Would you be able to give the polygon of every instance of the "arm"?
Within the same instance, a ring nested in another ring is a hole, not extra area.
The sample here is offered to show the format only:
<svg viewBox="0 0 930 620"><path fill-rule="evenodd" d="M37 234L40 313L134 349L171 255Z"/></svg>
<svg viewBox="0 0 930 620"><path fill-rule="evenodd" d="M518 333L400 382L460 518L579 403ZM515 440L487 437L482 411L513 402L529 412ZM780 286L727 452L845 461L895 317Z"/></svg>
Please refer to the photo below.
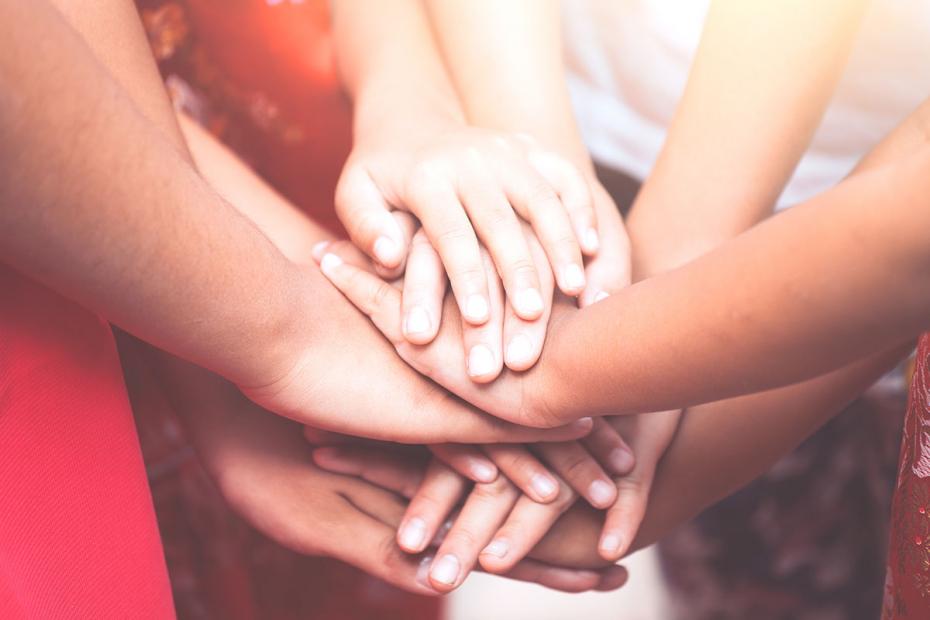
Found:
<svg viewBox="0 0 930 620"><path fill-rule="evenodd" d="M0 21L11 25L0 60L0 81L5 94L0 100L0 136L4 145L0 189L0 255L8 264L64 293L135 334L244 383L267 383L283 372L295 347L307 346L316 336L304 317L313 314L312 289L319 280L289 263L251 224L211 190L163 133L155 130L48 2L1 2Z"/></svg>
<svg viewBox="0 0 930 620"><path fill-rule="evenodd" d="M844 407L906 354L910 347L904 346L880 353L818 378L788 387L691 408L685 412L680 427L659 468L643 523L631 546L632 551L652 544L670 530L757 477ZM598 566L604 563L595 550L601 526L601 515L580 505L562 519L531 555L540 559L560 557L566 566Z"/></svg>
<svg viewBox="0 0 930 620"><path fill-rule="evenodd" d="M59 0L57 12L46 3L0 2L0 22L18 25L4 42L0 73L6 95L0 99L0 128L6 145L0 190L0 236L4 260L62 290L143 338L237 380L250 396L275 412L324 427L409 441L488 440L526 436L520 429L505 426L458 402L399 362L386 344L318 275L287 260L249 219L219 197L193 168L131 3L118 0L93 3ZM61 18L64 14L87 39L87 45ZM279 241L291 233L275 233L267 220L262 226ZM384 393L393 394L392 409L384 410ZM349 408L343 400L346 393L358 395ZM352 347L347 347L342 335L353 334ZM294 221L292 212L279 221ZM420 424L408 424L414 414Z"/></svg>
<svg viewBox="0 0 930 620"><path fill-rule="evenodd" d="M737 0L715 0L711 5L688 81L655 167L643 184L627 220L633 247L633 262L637 280L676 267L700 255L768 216L818 125L844 67L867 2L840 0L813 3L801 0L772 3L748 3Z"/></svg>

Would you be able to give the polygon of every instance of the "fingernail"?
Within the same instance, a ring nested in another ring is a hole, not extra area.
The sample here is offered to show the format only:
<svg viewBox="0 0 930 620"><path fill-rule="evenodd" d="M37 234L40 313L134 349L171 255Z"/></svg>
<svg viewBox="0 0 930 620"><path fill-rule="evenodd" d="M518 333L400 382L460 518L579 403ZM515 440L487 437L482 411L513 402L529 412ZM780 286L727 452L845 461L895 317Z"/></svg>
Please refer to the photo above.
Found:
<svg viewBox="0 0 930 620"><path fill-rule="evenodd" d="M506 350L506 360L511 364L522 364L531 359L533 352L532 344L528 336L524 334L518 334L511 339Z"/></svg>
<svg viewBox="0 0 930 620"><path fill-rule="evenodd" d="M578 432L589 432L593 427L593 420L590 416L576 420L569 425L570 430Z"/></svg>
<svg viewBox="0 0 930 620"><path fill-rule="evenodd" d="M531 479L531 486L538 495L543 498L547 498L557 491L557 484L548 476L541 474L534 474Z"/></svg>
<svg viewBox="0 0 930 620"><path fill-rule="evenodd" d="M608 462L615 473L625 474L629 472L633 465L633 456L629 451L622 448L615 448L608 454Z"/></svg>
<svg viewBox="0 0 930 620"><path fill-rule="evenodd" d="M504 539L495 539L484 548L481 553L492 555L499 558L504 558L509 550L509 542Z"/></svg>
<svg viewBox="0 0 930 620"><path fill-rule="evenodd" d="M406 334L420 334L429 332L431 325L429 314L424 308L415 305L407 314L404 324L404 330Z"/></svg>
<svg viewBox="0 0 930 620"><path fill-rule="evenodd" d="M605 507L611 503L615 496L615 487L608 483L602 480L595 480L590 485L588 490L589 496L593 503L598 507Z"/></svg>
<svg viewBox="0 0 930 620"><path fill-rule="evenodd" d="M398 248L397 244L391 239L381 235L375 242L373 248L376 258L383 264L396 262Z"/></svg>
<svg viewBox="0 0 930 620"><path fill-rule="evenodd" d="M342 259L336 255L331 253L326 253L323 257L320 264L320 269L327 277L331 276L333 270L343 264Z"/></svg>
<svg viewBox="0 0 930 620"><path fill-rule="evenodd" d="M526 315L536 315L542 312L544 307L543 300L539 291L534 288L529 288L518 291L515 301L515 307L522 313Z"/></svg>
<svg viewBox="0 0 930 620"><path fill-rule="evenodd" d="M565 267L563 271L563 283L565 288L569 290L580 290L584 288L585 284L585 276L581 267L576 264L572 264Z"/></svg>
<svg viewBox="0 0 930 620"><path fill-rule="evenodd" d="M323 254L326 248L330 243L330 241L322 241L317 243L312 246L311 253L314 258L319 260L319 259Z"/></svg>
<svg viewBox="0 0 930 620"><path fill-rule="evenodd" d="M433 556L425 556L418 565L416 576L417 583L424 587L432 589L429 579L429 570L433 560Z"/></svg>
<svg viewBox="0 0 930 620"><path fill-rule="evenodd" d="M593 228L588 228L583 235L583 242L587 250L591 252L597 251L599 247L599 237L597 231Z"/></svg>
<svg viewBox="0 0 930 620"><path fill-rule="evenodd" d="M470 376L474 377L478 377L490 374L495 370L495 360L492 351L486 345L480 344L471 348L468 359L468 371Z"/></svg>
<svg viewBox="0 0 930 620"><path fill-rule="evenodd" d="M475 294L468 297L466 301L464 312L467 319L474 321L481 321L487 318L489 310L488 303L484 296Z"/></svg>
<svg viewBox="0 0 930 620"><path fill-rule="evenodd" d="M482 482L492 482L497 478L498 474L497 469L485 463L480 461L474 461L471 466L471 470L476 478Z"/></svg>
<svg viewBox="0 0 930 620"><path fill-rule="evenodd" d="M594 303L600 302L601 301L609 297L609 294L603 291L599 291L594 297Z"/></svg>
<svg viewBox="0 0 930 620"><path fill-rule="evenodd" d="M408 520L401 529L400 538L400 543L403 548L418 552L425 544L426 530L426 524L422 519L414 517Z"/></svg>
<svg viewBox="0 0 930 620"><path fill-rule="evenodd" d="M453 554L446 554L438 559L433 565L430 574L432 580L447 585L453 585L456 581L459 573L460 565L458 560Z"/></svg>
<svg viewBox="0 0 930 620"><path fill-rule="evenodd" d="M607 533L601 540L599 547L603 552L612 556L618 554L621 548L622 540L618 534L614 533Z"/></svg>

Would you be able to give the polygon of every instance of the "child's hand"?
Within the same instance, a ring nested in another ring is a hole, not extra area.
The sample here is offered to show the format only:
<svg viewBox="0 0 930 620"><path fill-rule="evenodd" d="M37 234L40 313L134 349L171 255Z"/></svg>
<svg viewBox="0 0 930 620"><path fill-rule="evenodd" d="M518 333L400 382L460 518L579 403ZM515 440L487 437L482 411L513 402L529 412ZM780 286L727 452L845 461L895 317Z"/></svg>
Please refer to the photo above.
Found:
<svg viewBox="0 0 930 620"><path fill-rule="evenodd" d="M539 364L521 373L505 371L493 382L480 385L473 382L473 373L469 372L470 358L463 350L461 324L454 320L443 321L436 339L426 345L413 345L404 338L402 331L401 291L377 276L345 261L336 252L348 255L342 245L332 243L319 258L321 271L358 309L368 317L394 347L399 356L419 372L456 395L495 416L523 426L550 427L561 425L575 415L561 402L565 395L552 393L560 384L564 385L570 379L552 375L554 368L541 369ZM558 321L573 319L578 312L573 303L562 297L555 302L547 338L553 338ZM445 312L450 318L458 312L447 296L445 303Z"/></svg>
<svg viewBox="0 0 930 620"><path fill-rule="evenodd" d="M537 445L487 445L482 448L505 475L476 483L469 493L468 472L459 476L460 463L449 464L444 457L434 461L422 476L422 463L398 459L397 455L369 442L350 441L317 449L313 456L317 465L329 471L362 477L371 482L391 488L411 498L397 535L398 545L408 553L422 553L432 544L438 545L437 558L430 570L430 581L437 590L448 591L460 585L478 562L489 572L504 574L515 567L580 495L596 508L613 510L617 503L617 485L633 469L633 455L617 432L604 421L599 419L592 434L580 441ZM457 446L455 457L461 460L471 449L478 453L467 457L473 462L482 457L478 447ZM466 494L468 498L447 533L441 529ZM318 441L328 439L313 431L307 431L308 436Z"/></svg>
<svg viewBox="0 0 930 620"><path fill-rule="evenodd" d="M428 579L429 559L403 553L393 541L405 507L393 489L324 471L312 465L309 447L301 437L299 426L263 410L245 398L234 386L204 370L182 362L170 362L170 370L162 371L162 378L169 380L170 401L189 426L200 458L231 508L266 535L298 553L335 557L379 577L396 586L422 595L436 594ZM609 571L574 570L527 559L508 573L509 577L568 591L579 591L597 587L619 587L625 575ZM405 458L422 453L421 463L429 456L423 449L413 447L403 454ZM157 404L165 399L144 399Z"/></svg>
<svg viewBox="0 0 930 620"><path fill-rule="evenodd" d="M559 477L557 491L550 503L539 503L524 495L508 480L502 477L490 483L478 483L471 487L467 480L438 460L433 460L425 470L422 463L382 448L345 446L340 448L320 448L314 452L314 462L325 470L357 476L403 495L411 500L397 534L398 546L408 553L420 553L429 548L438 547L428 573L431 586L444 593L461 585L480 560L482 569L506 576L526 561L524 557L574 503L578 497L565 481ZM586 588L606 589L608 582L626 577L609 563L595 557L596 536L587 535L589 551L585 553L576 551L566 565L584 570L608 569L597 586L585 584Z"/></svg>
<svg viewBox="0 0 930 620"><path fill-rule="evenodd" d="M340 179L336 199L337 211L353 242L384 268L399 269L407 254L407 239L390 214L391 209L409 210L420 220L426 235L440 257L465 322L478 326L490 319L491 305L488 276L481 257L480 244L487 248L495 270L500 275L509 305L523 320L534 321L542 315L545 301L537 269L521 229L520 218L530 223L545 252L559 288L567 295L580 295L586 284L582 254L593 256L600 247L596 218L587 181L577 168L559 156L538 146L531 138L451 124L410 128L404 135L360 136ZM417 305L405 306L405 319L409 320ZM440 316L428 317L436 325Z"/></svg>

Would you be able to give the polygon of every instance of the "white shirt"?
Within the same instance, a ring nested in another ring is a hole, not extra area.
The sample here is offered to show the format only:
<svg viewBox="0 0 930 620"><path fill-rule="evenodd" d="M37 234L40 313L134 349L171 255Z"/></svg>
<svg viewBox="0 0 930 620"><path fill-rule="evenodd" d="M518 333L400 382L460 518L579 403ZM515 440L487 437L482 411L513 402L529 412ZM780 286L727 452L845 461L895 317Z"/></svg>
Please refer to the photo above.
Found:
<svg viewBox="0 0 930 620"><path fill-rule="evenodd" d="M710 0L563 0L562 7L567 77L575 112L584 139L596 162L643 179L653 167L684 85L698 44ZM780 198L779 207L795 204L836 184L851 170L857 161L930 95L930 0L873 0L860 28L850 60L818 130Z"/></svg>

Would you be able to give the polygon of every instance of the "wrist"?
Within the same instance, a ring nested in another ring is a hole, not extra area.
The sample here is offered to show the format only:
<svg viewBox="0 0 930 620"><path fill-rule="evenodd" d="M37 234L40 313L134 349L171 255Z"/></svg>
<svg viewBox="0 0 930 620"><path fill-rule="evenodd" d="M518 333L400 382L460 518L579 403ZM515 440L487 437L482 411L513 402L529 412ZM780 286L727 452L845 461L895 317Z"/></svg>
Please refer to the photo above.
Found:
<svg viewBox="0 0 930 620"><path fill-rule="evenodd" d="M453 125L460 126L466 123L463 111L451 86L416 84L392 81L386 84L371 83L360 89L355 98L353 128L355 142L364 141L368 136L382 134L393 130L405 135L411 130L422 131Z"/></svg>

